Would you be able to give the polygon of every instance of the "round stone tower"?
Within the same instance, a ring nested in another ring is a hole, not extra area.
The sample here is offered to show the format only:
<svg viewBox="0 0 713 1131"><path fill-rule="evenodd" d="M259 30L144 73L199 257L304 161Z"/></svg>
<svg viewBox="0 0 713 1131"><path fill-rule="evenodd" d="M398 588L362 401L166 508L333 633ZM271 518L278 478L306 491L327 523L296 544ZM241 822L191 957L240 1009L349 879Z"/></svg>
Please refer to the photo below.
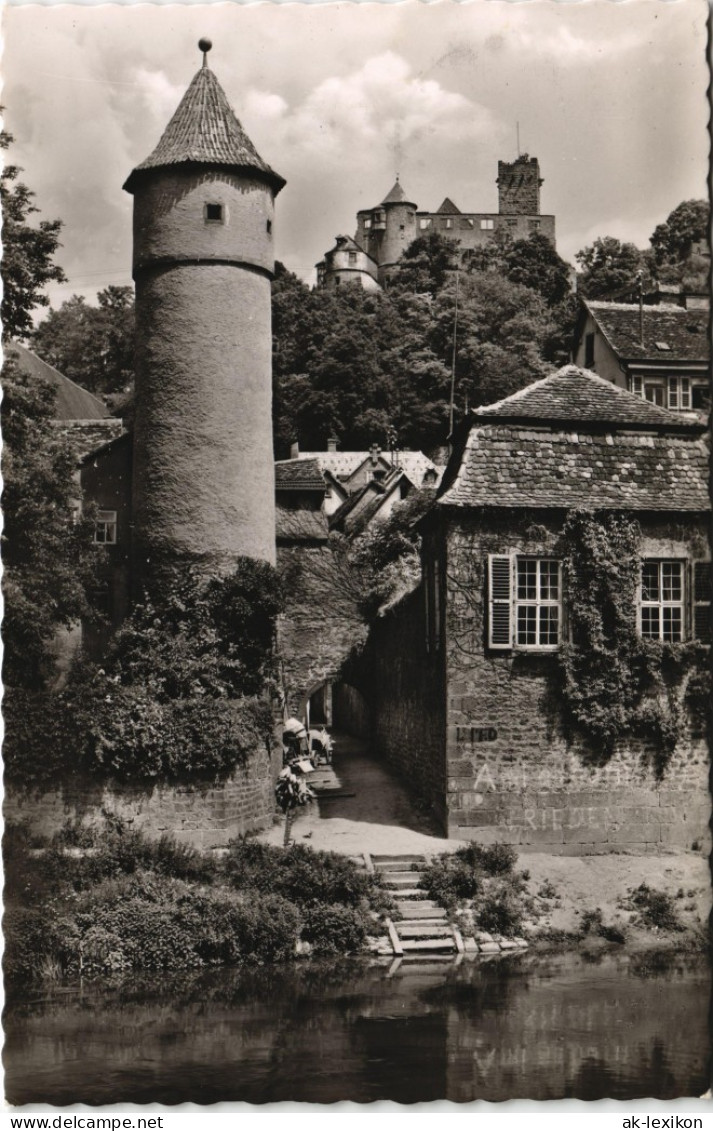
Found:
<svg viewBox="0 0 713 1131"><path fill-rule="evenodd" d="M416 228L416 205L407 198L398 178L393 187L382 202L380 207L385 216L385 226L379 254L379 265L382 271L388 273L388 269L396 264L405 250L418 235Z"/></svg>
<svg viewBox="0 0 713 1131"><path fill-rule="evenodd" d="M131 173L123 188L134 195L133 272L136 288L136 405L132 488L134 573L139 584L167 563L191 559L207 569L223 572L242 554L275 563L274 463L271 424L271 280L274 268L273 235L274 199L285 183L259 156L234 114L206 59L211 42L200 40L203 62L153 153Z"/></svg>

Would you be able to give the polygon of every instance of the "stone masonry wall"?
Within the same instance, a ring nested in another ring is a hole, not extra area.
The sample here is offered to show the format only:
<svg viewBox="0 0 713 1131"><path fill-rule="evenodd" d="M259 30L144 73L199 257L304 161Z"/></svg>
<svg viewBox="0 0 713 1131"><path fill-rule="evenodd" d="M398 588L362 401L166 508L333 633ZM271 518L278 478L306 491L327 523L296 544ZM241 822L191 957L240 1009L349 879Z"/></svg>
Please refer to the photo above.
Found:
<svg viewBox="0 0 713 1131"><path fill-rule="evenodd" d="M153 838L167 833L180 842L202 849L221 847L237 836L269 827L275 811L274 782L281 765L281 753L276 744L273 753L258 749L246 766L238 768L226 782L215 785L157 785L150 787L121 784L103 785L92 779L76 779L57 790L41 794L22 792L6 785L3 809L5 823L27 822L35 834L51 836L69 820L79 820L86 825L101 825L105 814L112 814Z"/></svg>
<svg viewBox="0 0 713 1131"><path fill-rule="evenodd" d="M425 647L425 618L423 593L419 587L374 624L360 666L363 682L361 689L372 707L372 736L375 750L384 756L406 782L431 808L439 820L445 823L446 778L445 751L445 721L442 659L440 653L427 654Z"/></svg>
<svg viewBox="0 0 713 1131"><path fill-rule="evenodd" d="M540 211L540 185L539 164L537 158L524 154L511 163L499 160L498 167L499 213L519 215L528 214L537 215Z"/></svg>
<svg viewBox="0 0 713 1131"><path fill-rule="evenodd" d="M550 654L487 652L485 631L487 554L491 552L552 553L559 526L515 514L509 524L480 519L453 519L448 535L446 651L448 668L447 739L447 803L449 836L485 842L504 841L537 851L582 854L616 851L653 852L663 848L707 847L710 812L709 763L706 738L686 725L662 781L657 784L642 743L630 743L617 750L607 764L598 768L586 764L592 753L581 741L568 742L562 732L550 686L557 659ZM643 553L662 557L705 556L703 529L682 521L677 525L651 524L645 527Z"/></svg>
<svg viewBox="0 0 713 1131"><path fill-rule="evenodd" d="M348 578L340 572L339 561L326 545L311 545L277 546L277 566L286 592L286 609L278 624L278 644L288 714L302 716L306 700L324 681L336 679L353 649L363 643L368 630L348 589Z"/></svg>

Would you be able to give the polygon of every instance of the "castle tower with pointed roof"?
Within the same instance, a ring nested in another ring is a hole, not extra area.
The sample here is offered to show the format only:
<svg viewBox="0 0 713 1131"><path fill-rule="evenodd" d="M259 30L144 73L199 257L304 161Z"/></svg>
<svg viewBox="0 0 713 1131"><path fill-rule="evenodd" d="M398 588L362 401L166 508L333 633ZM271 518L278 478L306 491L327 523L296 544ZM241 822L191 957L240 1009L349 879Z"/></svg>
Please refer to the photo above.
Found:
<svg viewBox="0 0 713 1131"><path fill-rule="evenodd" d="M396 182L376 209L361 210L357 214L357 232L355 238L357 244L378 264L380 280L383 281L390 268L396 264L405 250L416 237L416 204L409 200L397 176Z"/></svg>
<svg viewBox="0 0 713 1131"><path fill-rule="evenodd" d="M274 199L286 182L263 161L236 118L219 83L206 61L210 43L201 39L203 61L153 153L133 171L123 187L134 196L133 261L137 318L136 375L137 387L133 477L134 571L140 578L179 558L203 562L208 569L228 570L240 554L275 562L274 476L271 425L271 335L270 284L274 268L273 233Z"/></svg>

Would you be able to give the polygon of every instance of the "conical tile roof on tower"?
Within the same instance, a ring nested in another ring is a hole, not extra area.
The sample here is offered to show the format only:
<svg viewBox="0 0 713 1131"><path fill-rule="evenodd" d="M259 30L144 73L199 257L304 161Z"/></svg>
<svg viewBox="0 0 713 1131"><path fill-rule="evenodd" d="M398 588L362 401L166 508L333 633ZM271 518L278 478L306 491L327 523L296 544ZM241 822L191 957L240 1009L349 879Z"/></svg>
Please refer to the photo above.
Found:
<svg viewBox="0 0 713 1131"><path fill-rule="evenodd" d="M262 159L234 113L218 80L207 64L205 50L203 65L195 75L155 149L130 175L123 188L133 193L138 177L144 172L164 167L186 164L215 165L262 174L277 194L285 184L285 180Z"/></svg>

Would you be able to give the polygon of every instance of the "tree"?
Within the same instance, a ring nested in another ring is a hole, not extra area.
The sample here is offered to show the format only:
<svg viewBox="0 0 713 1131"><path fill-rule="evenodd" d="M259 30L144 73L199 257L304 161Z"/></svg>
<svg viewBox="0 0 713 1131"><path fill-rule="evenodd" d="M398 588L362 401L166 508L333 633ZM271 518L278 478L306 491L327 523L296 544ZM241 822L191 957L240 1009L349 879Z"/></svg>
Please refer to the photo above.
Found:
<svg viewBox="0 0 713 1131"><path fill-rule="evenodd" d="M3 491L4 527L2 537L4 568L3 589L5 601L3 674L5 683L33 689L40 687L52 668L48 648L60 628L70 628L80 617L91 615L86 593L93 583L99 550L93 546L86 523L76 521L75 459L71 448L53 426L55 393L50 385L21 373L12 359L7 360L3 372L2 426L4 443L3 460Z"/></svg>
<svg viewBox="0 0 713 1131"><path fill-rule="evenodd" d="M588 299L606 299L625 298L634 293L638 286L638 276L641 272L645 282L651 278L651 265L649 256L631 243L623 243L614 237L604 236L596 239L593 244L576 253L575 257L582 270L579 282L579 291Z"/></svg>
<svg viewBox="0 0 713 1131"><path fill-rule="evenodd" d="M538 293L551 307L563 302L570 290L570 269L567 263L561 259L551 241L540 232L534 232L529 238L513 241L505 251L505 272L511 282L528 287Z"/></svg>
<svg viewBox="0 0 713 1131"><path fill-rule="evenodd" d="M7 163L0 174L0 202L3 220L3 251L1 271L3 286L1 313L5 338L22 340L32 332L32 312L37 306L48 306L48 298L42 291L50 281L63 282L66 277L61 267L52 261L60 244L59 237L63 222L42 220L36 227L28 223L28 217L40 210L32 203L35 195L24 183L17 181L21 168ZM9 133L2 131L0 135L0 148L7 149L14 139Z"/></svg>
<svg viewBox="0 0 713 1131"><path fill-rule="evenodd" d="M32 335L31 343L39 356L80 385L95 393L109 396L125 394L131 389L134 378L134 303L133 288L128 286L110 286L97 294L97 306L89 305L82 296L74 295L46 317Z"/></svg>
<svg viewBox="0 0 713 1131"><path fill-rule="evenodd" d="M458 267L458 242L442 236L435 231L414 240L403 253L396 268L389 277L389 289L398 288L413 292L434 294L441 290L450 274Z"/></svg>
<svg viewBox="0 0 713 1131"><path fill-rule="evenodd" d="M710 212L708 202L704 200L688 200L677 206L669 215L666 221L655 228L650 240L656 264L660 266L666 264L682 264L691 254L693 244L700 242L707 243L710 229Z"/></svg>
<svg viewBox="0 0 713 1131"><path fill-rule="evenodd" d="M476 405L489 403L507 396L549 372L550 368L542 353L553 331L552 315L542 297L529 288L514 283L494 272L465 274L459 281L458 324L456 336L456 407L459 412ZM455 281L449 281L434 305L436 325L433 337L437 353L444 359L451 359L455 310Z"/></svg>

